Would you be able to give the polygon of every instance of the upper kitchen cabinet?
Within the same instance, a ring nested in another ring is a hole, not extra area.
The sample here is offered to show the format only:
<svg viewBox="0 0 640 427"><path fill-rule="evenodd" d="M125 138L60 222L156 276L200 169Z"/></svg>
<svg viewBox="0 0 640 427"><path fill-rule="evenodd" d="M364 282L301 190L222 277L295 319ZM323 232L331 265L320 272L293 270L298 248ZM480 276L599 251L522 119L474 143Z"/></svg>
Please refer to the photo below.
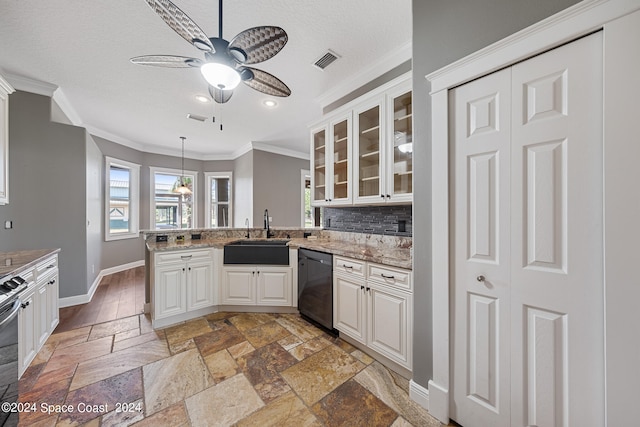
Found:
<svg viewBox="0 0 640 427"><path fill-rule="evenodd" d="M347 205L352 203L352 187L351 183L352 169L352 144L351 113L337 116L312 129L311 134L311 156L313 167L312 180L313 198L312 203L316 206L326 206Z"/></svg>
<svg viewBox="0 0 640 427"><path fill-rule="evenodd" d="M311 129L311 154L313 169L312 178L313 206L401 204L412 202L412 150L413 132L411 79L405 75L341 107L331 118L327 118Z"/></svg>
<svg viewBox="0 0 640 427"><path fill-rule="evenodd" d="M354 152L354 158L357 163L354 180L357 184L354 204L402 203L412 202L412 141L413 137L412 126L412 102L411 81L405 81L390 88L378 97L363 104L354 111L355 122L354 131L356 142Z"/></svg>
<svg viewBox="0 0 640 427"><path fill-rule="evenodd" d="M9 148L8 129L8 96L15 91L8 82L0 75L0 205L7 204L9 200L8 167Z"/></svg>

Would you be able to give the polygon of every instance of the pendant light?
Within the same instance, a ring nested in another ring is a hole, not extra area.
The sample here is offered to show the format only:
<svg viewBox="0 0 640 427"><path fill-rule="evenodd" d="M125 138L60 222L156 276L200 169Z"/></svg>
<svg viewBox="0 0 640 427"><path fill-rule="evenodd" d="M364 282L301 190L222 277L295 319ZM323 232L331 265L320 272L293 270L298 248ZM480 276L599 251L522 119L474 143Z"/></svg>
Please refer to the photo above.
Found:
<svg viewBox="0 0 640 427"><path fill-rule="evenodd" d="M181 169L180 184L174 191L183 195L193 194L192 193L192 191L185 185L184 180L184 144L186 137L179 137L182 141L182 148L181 165Z"/></svg>

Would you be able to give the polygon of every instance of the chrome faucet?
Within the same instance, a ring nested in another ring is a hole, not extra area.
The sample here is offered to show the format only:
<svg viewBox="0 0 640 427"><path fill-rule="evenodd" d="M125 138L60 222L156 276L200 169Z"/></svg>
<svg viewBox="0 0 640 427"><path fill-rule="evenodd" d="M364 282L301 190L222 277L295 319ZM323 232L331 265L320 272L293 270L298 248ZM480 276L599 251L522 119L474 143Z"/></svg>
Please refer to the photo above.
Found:
<svg viewBox="0 0 640 427"><path fill-rule="evenodd" d="M245 237L248 239L250 238L249 225L249 218L246 218L245 223L245 224L247 228L247 232Z"/></svg>
<svg viewBox="0 0 640 427"><path fill-rule="evenodd" d="M266 231L266 238L274 237L272 236L274 235L270 232L269 223L269 218L268 209L265 209L264 214L264 228Z"/></svg>

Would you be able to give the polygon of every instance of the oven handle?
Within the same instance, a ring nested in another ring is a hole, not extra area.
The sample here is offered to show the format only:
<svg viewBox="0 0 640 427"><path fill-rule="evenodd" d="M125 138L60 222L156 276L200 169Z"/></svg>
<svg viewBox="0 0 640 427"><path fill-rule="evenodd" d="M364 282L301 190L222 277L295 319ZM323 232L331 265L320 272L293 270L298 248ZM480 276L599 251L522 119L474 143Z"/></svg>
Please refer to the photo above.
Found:
<svg viewBox="0 0 640 427"><path fill-rule="evenodd" d="M17 315L21 306L21 302L19 298L17 298L13 305L11 311L5 319L0 322L0 329L4 328L6 324L12 321Z"/></svg>

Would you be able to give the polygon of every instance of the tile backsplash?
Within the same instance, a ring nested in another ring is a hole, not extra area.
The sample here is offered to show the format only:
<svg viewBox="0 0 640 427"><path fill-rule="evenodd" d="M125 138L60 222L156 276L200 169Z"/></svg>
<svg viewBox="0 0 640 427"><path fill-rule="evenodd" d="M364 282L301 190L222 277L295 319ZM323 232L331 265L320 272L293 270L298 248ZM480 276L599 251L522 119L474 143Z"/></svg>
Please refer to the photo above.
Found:
<svg viewBox="0 0 640 427"><path fill-rule="evenodd" d="M401 205L399 206L370 206L360 207L324 208L323 215L323 228L327 230L400 236L412 236L412 205Z"/></svg>

